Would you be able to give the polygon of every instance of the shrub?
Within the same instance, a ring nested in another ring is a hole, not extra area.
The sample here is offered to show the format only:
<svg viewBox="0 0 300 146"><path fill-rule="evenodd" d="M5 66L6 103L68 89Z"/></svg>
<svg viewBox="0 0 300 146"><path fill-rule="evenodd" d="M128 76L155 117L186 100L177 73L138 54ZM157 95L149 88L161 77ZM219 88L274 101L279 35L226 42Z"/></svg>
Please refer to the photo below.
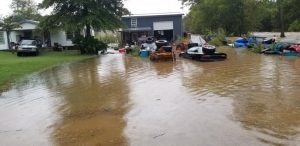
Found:
<svg viewBox="0 0 300 146"><path fill-rule="evenodd" d="M213 37L214 35L215 37L214 36L210 43L216 46L222 46L226 40L226 35L225 31L221 28L219 28L217 32L218 33L213 33Z"/></svg>
<svg viewBox="0 0 300 146"><path fill-rule="evenodd" d="M212 39L210 43L215 46L222 46L223 45L222 41L218 40L220 39L215 38L213 39Z"/></svg>
<svg viewBox="0 0 300 146"><path fill-rule="evenodd" d="M247 32L246 37L248 38L253 36L255 35L251 32Z"/></svg>
<svg viewBox="0 0 300 146"><path fill-rule="evenodd" d="M95 37L88 37L78 36L73 39L73 43L77 46L78 46L81 52L81 54L98 54L98 50L99 51L103 50L107 48L107 44L94 38Z"/></svg>
<svg viewBox="0 0 300 146"><path fill-rule="evenodd" d="M264 48L264 46L260 44L261 45L257 45L250 49L252 52L257 53L261 53Z"/></svg>
<svg viewBox="0 0 300 146"><path fill-rule="evenodd" d="M140 52L140 49L137 47L133 47L135 48L132 48L131 55L133 56L137 56L135 57L139 56Z"/></svg>

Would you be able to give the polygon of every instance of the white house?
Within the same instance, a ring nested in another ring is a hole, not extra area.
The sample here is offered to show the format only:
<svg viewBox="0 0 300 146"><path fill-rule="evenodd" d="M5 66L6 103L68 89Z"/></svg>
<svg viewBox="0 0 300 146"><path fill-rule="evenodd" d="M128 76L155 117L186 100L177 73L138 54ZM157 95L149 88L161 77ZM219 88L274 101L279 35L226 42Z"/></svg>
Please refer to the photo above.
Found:
<svg viewBox="0 0 300 146"><path fill-rule="evenodd" d="M40 23L37 21L28 20L20 22L21 27L16 29L12 30L10 34L10 42L14 42L16 43L23 39L37 39L41 40L44 44L48 43L48 45L54 46L54 43L58 43L65 47L68 47L73 46L72 40L74 36L74 33L67 33L64 31L62 31L47 33L35 31L37 29L37 25ZM0 50L4 50L8 49L7 35L6 31L4 31L0 29Z"/></svg>

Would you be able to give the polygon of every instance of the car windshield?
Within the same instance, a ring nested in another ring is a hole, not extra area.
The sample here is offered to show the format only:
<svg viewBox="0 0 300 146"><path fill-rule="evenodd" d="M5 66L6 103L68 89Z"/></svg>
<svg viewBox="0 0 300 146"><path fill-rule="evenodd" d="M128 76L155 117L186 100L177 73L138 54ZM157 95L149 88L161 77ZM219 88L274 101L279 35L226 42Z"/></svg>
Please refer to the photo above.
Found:
<svg viewBox="0 0 300 146"><path fill-rule="evenodd" d="M35 40L22 40L20 44L23 45L36 45L37 44Z"/></svg>

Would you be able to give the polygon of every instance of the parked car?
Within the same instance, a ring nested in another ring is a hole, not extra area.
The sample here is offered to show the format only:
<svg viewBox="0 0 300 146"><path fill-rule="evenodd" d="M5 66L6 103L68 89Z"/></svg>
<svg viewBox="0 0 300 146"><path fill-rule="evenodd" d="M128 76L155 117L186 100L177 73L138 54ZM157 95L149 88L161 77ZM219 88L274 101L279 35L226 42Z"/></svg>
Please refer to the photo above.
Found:
<svg viewBox="0 0 300 146"><path fill-rule="evenodd" d="M185 52L183 52L178 56L185 58L201 61L219 61L227 59L227 54L223 53L216 52L216 50L215 46L209 45L202 45L204 46L199 46L193 47L189 49Z"/></svg>
<svg viewBox="0 0 300 146"><path fill-rule="evenodd" d="M32 55L37 56L39 53L39 51L42 46L38 41L31 39L25 39L21 41L17 46L17 56Z"/></svg>

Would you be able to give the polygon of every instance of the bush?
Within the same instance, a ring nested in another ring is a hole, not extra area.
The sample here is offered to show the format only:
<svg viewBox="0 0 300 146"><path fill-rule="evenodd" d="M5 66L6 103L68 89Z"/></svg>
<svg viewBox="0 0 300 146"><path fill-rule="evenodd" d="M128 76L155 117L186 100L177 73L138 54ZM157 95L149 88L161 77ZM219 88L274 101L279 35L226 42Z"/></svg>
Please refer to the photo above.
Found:
<svg viewBox="0 0 300 146"><path fill-rule="evenodd" d="M81 52L81 54L98 54L98 50L99 51L103 50L107 48L107 44L94 38L95 37L88 37L78 36L73 39L73 43L78 47L79 47L79 48Z"/></svg>
<svg viewBox="0 0 300 146"><path fill-rule="evenodd" d="M223 42L216 38L212 39L210 43L215 46L222 46L223 44Z"/></svg>
<svg viewBox="0 0 300 146"><path fill-rule="evenodd" d="M260 45L255 46L252 48L250 50L255 53L261 53L264 48L264 46L260 44Z"/></svg>
<svg viewBox="0 0 300 146"><path fill-rule="evenodd" d="M249 38L253 36L254 36L254 34L250 32L249 31L246 35L247 38Z"/></svg>
<svg viewBox="0 0 300 146"><path fill-rule="evenodd" d="M218 33L213 33L213 37L214 35L215 37L214 36L210 43L216 46L220 46L224 45L224 43L226 40L226 35L225 31L221 28L219 28L217 32Z"/></svg>
<svg viewBox="0 0 300 146"><path fill-rule="evenodd" d="M135 48L132 48L131 55L133 56L137 56L135 57L139 56L140 52L140 49L137 47L133 47Z"/></svg>

